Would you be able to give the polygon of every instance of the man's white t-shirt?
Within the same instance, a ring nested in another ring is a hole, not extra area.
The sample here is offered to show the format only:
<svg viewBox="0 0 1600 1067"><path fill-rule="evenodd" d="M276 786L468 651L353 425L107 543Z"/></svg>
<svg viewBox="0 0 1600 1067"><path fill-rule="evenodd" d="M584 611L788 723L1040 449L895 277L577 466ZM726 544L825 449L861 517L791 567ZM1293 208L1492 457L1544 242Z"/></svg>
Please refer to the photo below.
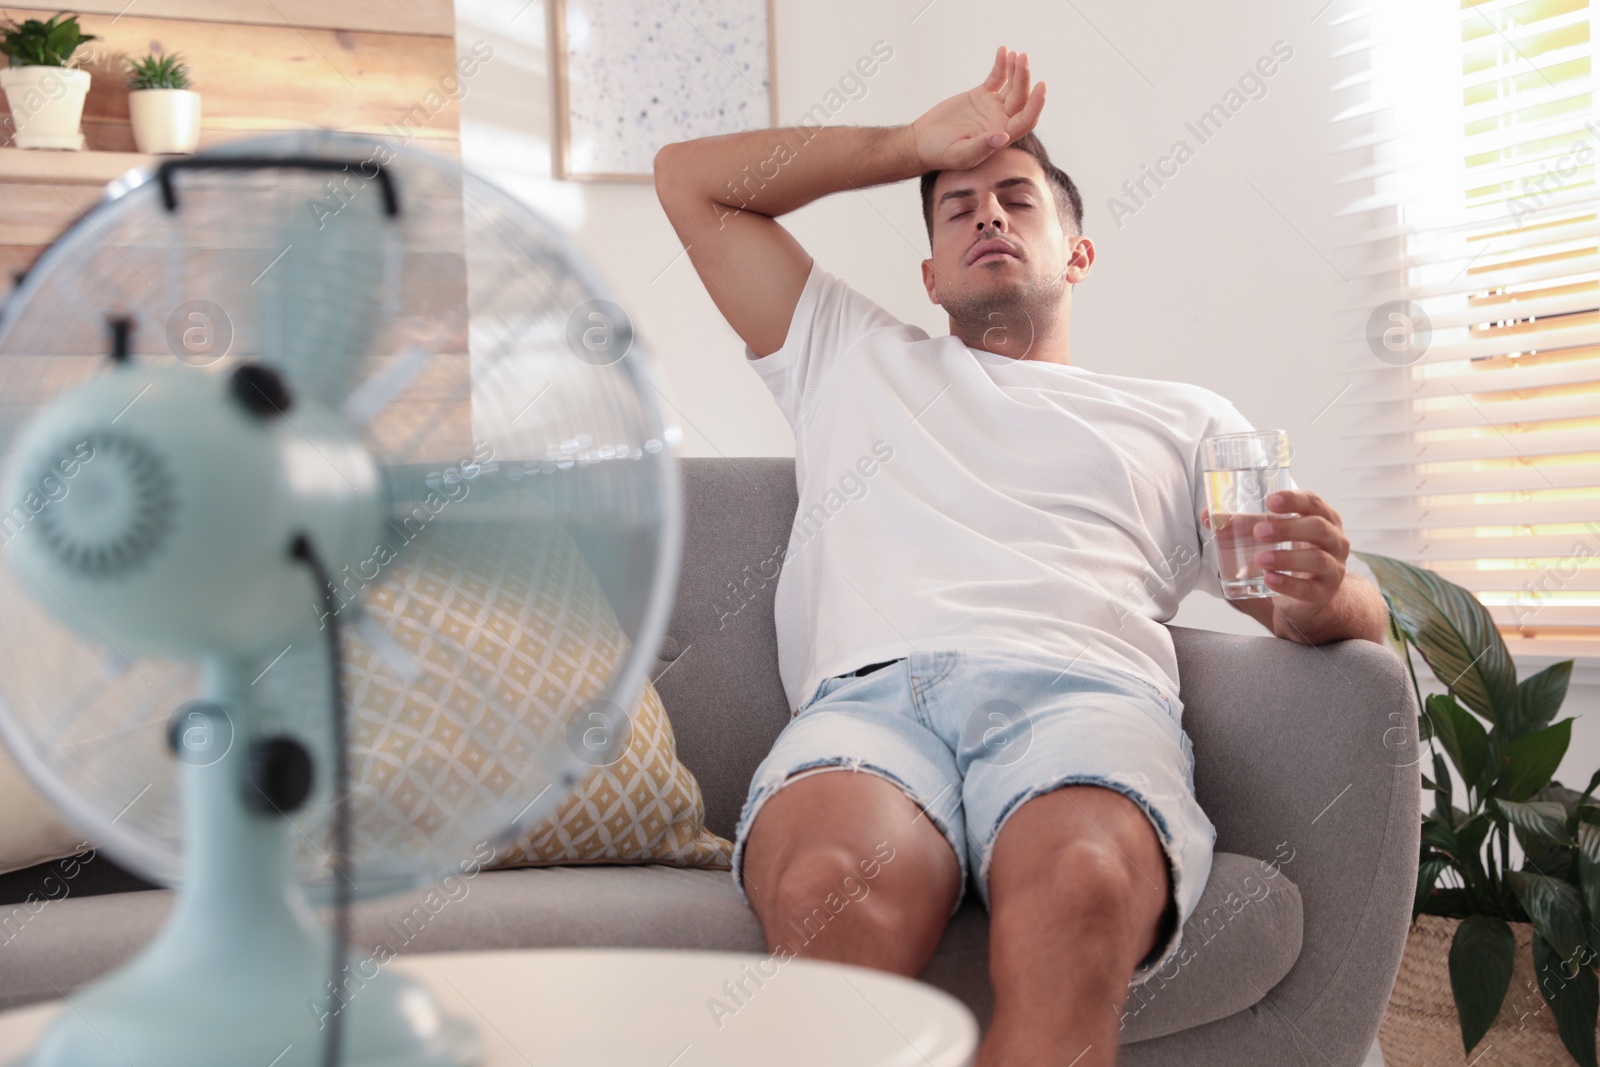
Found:
<svg viewBox="0 0 1600 1067"><path fill-rule="evenodd" d="M1109 375L1074 366L999 356L903 322L814 262L781 349L760 358L746 345L747 363L763 378L795 432L798 506L776 593L775 613L781 676L792 710L805 704L825 678L918 650L1009 650L1122 669L1176 695L1179 683L1174 648L1165 625L1185 595L1198 586L1221 598L1211 534L1202 526L1201 440L1207 435L1255 429L1226 398L1197 385Z"/></svg>

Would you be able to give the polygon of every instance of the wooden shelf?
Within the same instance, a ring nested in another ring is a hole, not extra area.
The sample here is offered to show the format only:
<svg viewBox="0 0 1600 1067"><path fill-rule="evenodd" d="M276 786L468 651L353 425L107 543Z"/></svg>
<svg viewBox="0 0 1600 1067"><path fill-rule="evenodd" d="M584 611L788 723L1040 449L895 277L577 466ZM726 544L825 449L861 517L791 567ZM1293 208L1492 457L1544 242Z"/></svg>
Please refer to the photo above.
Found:
<svg viewBox="0 0 1600 1067"><path fill-rule="evenodd" d="M28 150L0 146L0 182L56 183L82 185L104 185L133 169L152 167L164 159L180 157L114 151L86 150L76 152L55 150ZM459 138L452 131L421 131L411 141L416 147L452 159L460 159ZM224 131L209 131L202 137L201 150L229 141L283 131L276 129L264 130L243 129ZM355 127L343 131L368 135L393 143L406 143L393 136L393 131L381 127L363 128Z"/></svg>
<svg viewBox="0 0 1600 1067"><path fill-rule="evenodd" d="M130 170L152 166L160 157L137 153L94 151L29 150L14 148L0 148L0 181L104 185Z"/></svg>

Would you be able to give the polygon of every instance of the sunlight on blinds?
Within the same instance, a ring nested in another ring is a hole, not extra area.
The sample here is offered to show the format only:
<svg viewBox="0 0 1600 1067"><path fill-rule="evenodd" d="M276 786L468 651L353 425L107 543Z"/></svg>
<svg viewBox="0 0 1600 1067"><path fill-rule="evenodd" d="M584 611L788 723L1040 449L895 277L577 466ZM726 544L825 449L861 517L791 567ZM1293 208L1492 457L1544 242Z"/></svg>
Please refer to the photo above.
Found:
<svg viewBox="0 0 1600 1067"><path fill-rule="evenodd" d="M1372 193L1347 212L1364 226L1360 241L1369 257L1367 310L1378 307L1364 329L1370 352L1357 354L1351 373L1362 413L1359 467L1370 474L1357 544L1423 565L1475 592L1509 637L1600 637L1600 124L1595 116L1594 17L1590 0L1421 2L1404 14L1373 6L1371 36L1398 34L1407 49L1374 50L1374 90L1367 105L1340 118L1365 122Z"/></svg>

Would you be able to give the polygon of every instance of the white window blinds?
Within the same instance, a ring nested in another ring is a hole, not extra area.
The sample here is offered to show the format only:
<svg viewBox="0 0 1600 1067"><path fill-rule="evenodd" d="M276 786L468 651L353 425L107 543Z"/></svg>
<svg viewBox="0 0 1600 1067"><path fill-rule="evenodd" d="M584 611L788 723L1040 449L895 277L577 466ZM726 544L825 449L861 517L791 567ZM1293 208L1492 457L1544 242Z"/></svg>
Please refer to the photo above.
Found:
<svg viewBox="0 0 1600 1067"><path fill-rule="evenodd" d="M1343 397L1360 487L1345 521L1356 547L1412 561L1475 592L1510 640L1600 651L1600 291L1600 120L1596 114L1592 0L1421 0L1415 3L1373 6L1342 18L1340 154L1351 199L1344 214L1354 231L1343 253L1364 265L1352 273L1344 334L1350 342L1349 384Z"/></svg>

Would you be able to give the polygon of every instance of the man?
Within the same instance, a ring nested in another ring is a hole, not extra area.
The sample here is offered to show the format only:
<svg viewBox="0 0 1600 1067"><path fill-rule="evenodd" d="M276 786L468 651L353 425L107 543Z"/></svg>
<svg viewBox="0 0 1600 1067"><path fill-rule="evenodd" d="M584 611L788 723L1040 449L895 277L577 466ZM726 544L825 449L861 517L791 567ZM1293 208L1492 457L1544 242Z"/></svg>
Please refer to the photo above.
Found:
<svg viewBox="0 0 1600 1067"><path fill-rule="evenodd" d="M983 85L944 101L906 127L760 130L669 145L655 159L657 194L698 273L795 430L799 507L776 597L780 666L793 717L756 773L736 834L733 878L760 918L771 950L919 975L972 879L989 911L995 1013L979 1054L979 1067L1112 1064L1127 991L1173 959L1210 869L1215 830L1193 797L1193 753L1182 729L1175 656L1164 622L1193 587L1221 595L1200 487L1200 438L1253 428L1227 400L1201 387L1087 372L1069 361L1070 295L1095 261L1077 190L1031 132L1043 108L1045 85L1030 86L1028 58L1001 47ZM928 298L948 312L951 336L929 338L820 268L775 218L829 193L920 177L932 255L921 266ZM1371 583L1344 580L1348 546L1338 515L1315 492L1285 491L1267 536L1297 544L1264 559L1280 596L1231 602L1283 638L1307 644L1352 638L1383 641L1386 608Z"/></svg>

